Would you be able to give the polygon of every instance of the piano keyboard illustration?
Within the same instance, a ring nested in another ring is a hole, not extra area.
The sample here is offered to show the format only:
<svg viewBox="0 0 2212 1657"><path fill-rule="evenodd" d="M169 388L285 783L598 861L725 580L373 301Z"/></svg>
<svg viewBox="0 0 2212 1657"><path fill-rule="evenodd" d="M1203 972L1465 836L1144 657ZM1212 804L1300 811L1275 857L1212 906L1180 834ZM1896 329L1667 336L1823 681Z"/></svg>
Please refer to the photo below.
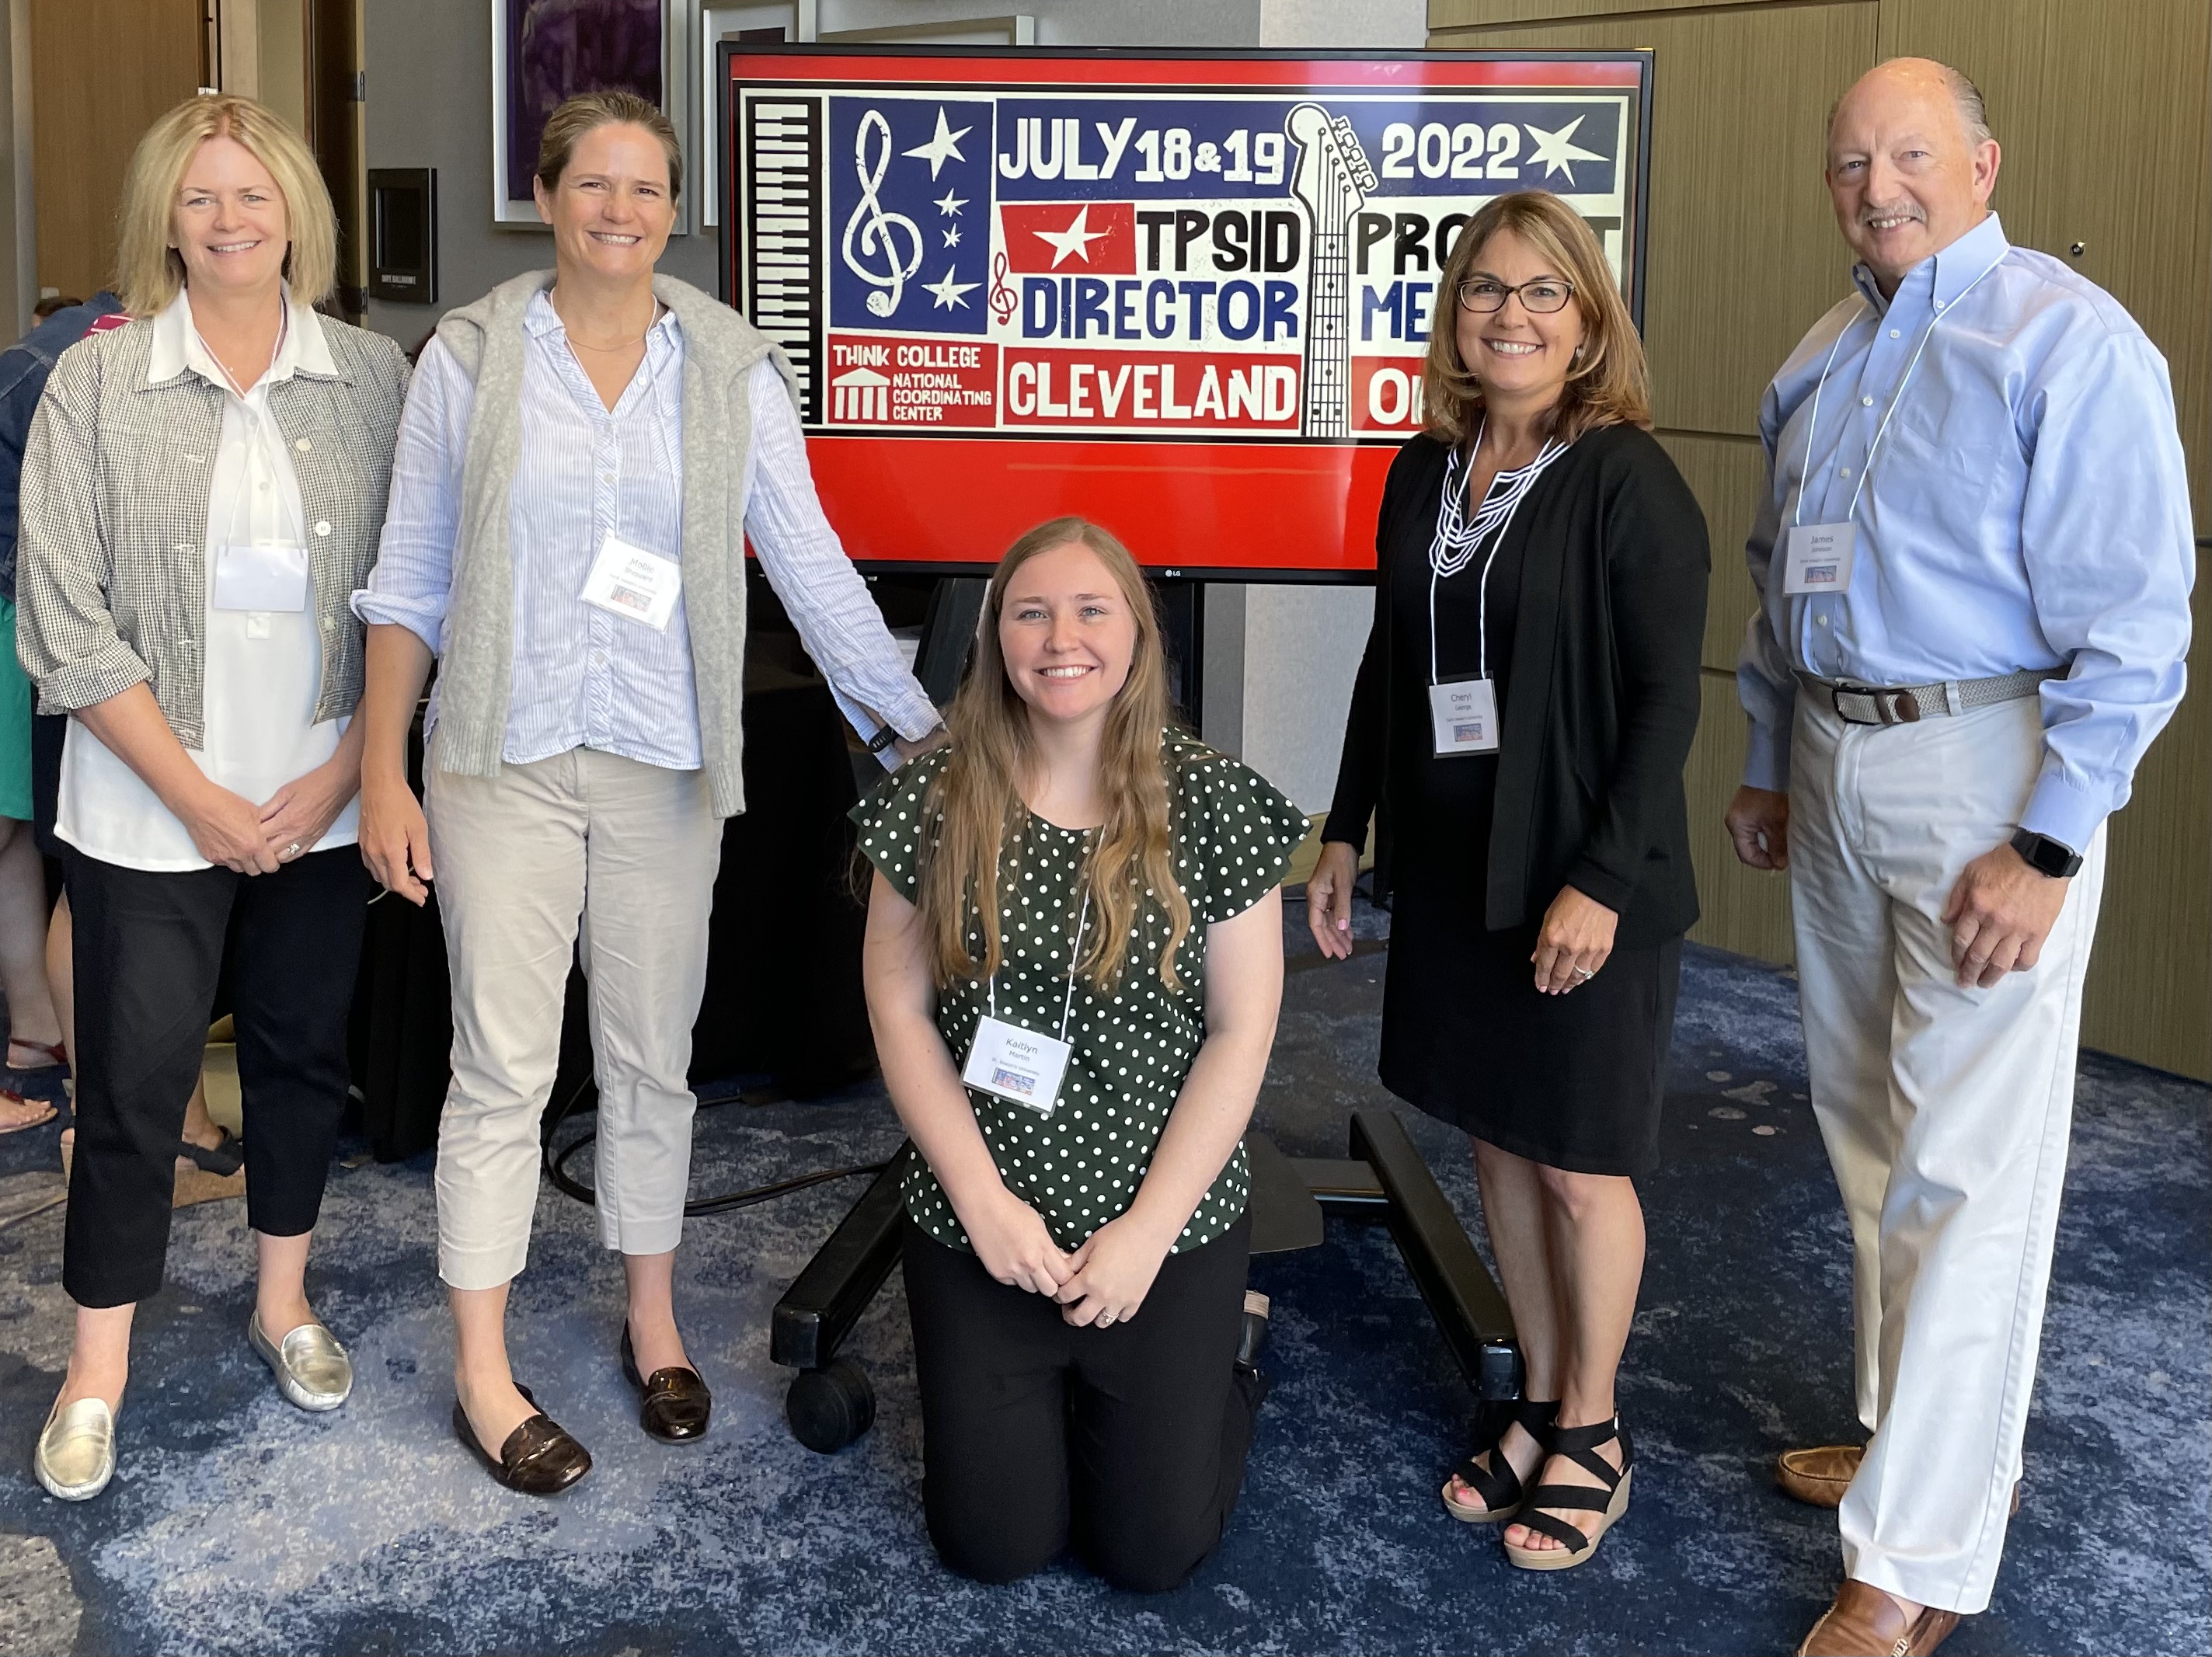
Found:
<svg viewBox="0 0 2212 1657"><path fill-rule="evenodd" d="M752 287L748 297L751 322L787 352L796 373L803 423L822 422L825 355L823 262L825 209L822 155L825 105L821 98L779 95L749 99L745 105L744 230L751 246Z"/></svg>

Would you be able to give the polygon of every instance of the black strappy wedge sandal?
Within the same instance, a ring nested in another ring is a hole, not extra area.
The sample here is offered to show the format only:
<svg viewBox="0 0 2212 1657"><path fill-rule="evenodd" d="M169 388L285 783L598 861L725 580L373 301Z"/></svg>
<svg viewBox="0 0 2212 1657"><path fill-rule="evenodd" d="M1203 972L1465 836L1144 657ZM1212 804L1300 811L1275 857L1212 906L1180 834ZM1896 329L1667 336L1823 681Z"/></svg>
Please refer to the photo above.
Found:
<svg viewBox="0 0 2212 1657"><path fill-rule="evenodd" d="M1525 1494L1516 1521L1564 1545L1559 1549L1533 1549L1504 1543L1508 1561L1518 1568L1539 1571L1557 1571L1577 1567L1592 1557L1607 1533L1626 1513L1634 1462L1633 1443L1617 1415L1609 1421L1580 1427L1554 1429L1550 1452L1565 1457L1604 1483L1601 1486L1542 1484ZM1542 1509L1583 1510L1600 1514L1593 1529L1587 1533ZM1596 1453L1600 1447L1618 1438L1623 1465L1617 1470Z"/></svg>
<svg viewBox="0 0 2212 1657"><path fill-rule="evenodd" d="M1489 1445L1480 1447L1454 1469L1452 1477L1482 1498L1484 1508L1476 1511L1452 1499L1449 1480L1440 1493L1448 1514L1464 1523L1486 1524L1510 1520L1526 1500L1522 1480L1502 1451L1505 1427L1516 1423L1536 1442L1540 1454L1537 1469L1550 1454L1559 1401L1539 1402L1520 1399L1505 1406L1498 1435ZM1488 1453L1493 1465L1485 1467L1475 1458Z"/></svg>

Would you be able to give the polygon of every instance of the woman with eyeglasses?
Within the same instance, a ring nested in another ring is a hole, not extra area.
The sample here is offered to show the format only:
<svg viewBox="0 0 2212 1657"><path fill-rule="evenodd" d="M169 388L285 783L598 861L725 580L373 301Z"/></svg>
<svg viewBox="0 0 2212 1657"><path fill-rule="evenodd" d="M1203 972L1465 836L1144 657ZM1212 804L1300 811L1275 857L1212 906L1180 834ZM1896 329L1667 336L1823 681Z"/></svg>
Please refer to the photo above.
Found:
<svg viewBox="0 0 2212 1657"><path fill-rule="evenodd" d="M1442 276L1424 379L1426 427L1393 463L1379 515L1376 616L1353 697L1322 856L1309 886L1309 924L1325 955L1348 956L1352 887L1372 814L1384 807L1395 893L1378 1073L1392 1092L1470 1134L1486 1223L1524 1360L1524 1385L1502 1431L1459 1466L1441 1492L1448 1512L1468 1523L1503 1522L1510 1562L1540 1571L1581 1565L1627 1508L1634 1454L1613 1394L1641 1275L1645 1235L1633 1181L1653 1169L1684 933L1698 915L1681 776L1698 717L1709 549L1700 508L1650 429L1644 354L1598 241L1557 196L1531 191L1495 200L1466 225Z"/></svg>

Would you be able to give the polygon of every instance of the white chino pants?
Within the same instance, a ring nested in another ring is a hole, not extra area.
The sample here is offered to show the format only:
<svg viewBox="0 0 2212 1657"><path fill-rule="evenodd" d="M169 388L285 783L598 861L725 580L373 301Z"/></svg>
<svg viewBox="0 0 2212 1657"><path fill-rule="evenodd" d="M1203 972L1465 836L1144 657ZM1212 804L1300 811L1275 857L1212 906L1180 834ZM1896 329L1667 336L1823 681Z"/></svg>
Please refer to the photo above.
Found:
<svg viewBox="0 0 2212 1657"><path fill-rule="evenodd" d="M2105 834L2099 830L2035 967L1987 989L1959 987L1942 910L1967 863L2008 840L2036 781L2044 751L2038 699L2033 696L1949 718L1881 728L1846 724L1818 686L1800 693L1793 734L1790 871L1813 1106L1831 1156L1854 1236L1856 1406L1873 1436L1839 1514L1846 1575L1923 1604L1971 1615L1986 1609L2002 1550L2032 1388L2069 1141L2081 992L2102 889Z"/></svg>
<svg viewBox="0 0 2212 1657"><path fill-rule="evenodd" d="M724 825L714 815L702 772L669 770L581 747L487 779L426 769L426 808L453 998L453 1077L442 1115L435 1180L441 1278L455 1289L495 1288L524 1268L539 1183L539 1124L556 1076L565 983L580 936L599 1100L593 1174L602 1239L607 1247L637 1255L669 1253L680 1241L696 1101L687 1083L692 1034L704 986L711 899Z"/></svg>

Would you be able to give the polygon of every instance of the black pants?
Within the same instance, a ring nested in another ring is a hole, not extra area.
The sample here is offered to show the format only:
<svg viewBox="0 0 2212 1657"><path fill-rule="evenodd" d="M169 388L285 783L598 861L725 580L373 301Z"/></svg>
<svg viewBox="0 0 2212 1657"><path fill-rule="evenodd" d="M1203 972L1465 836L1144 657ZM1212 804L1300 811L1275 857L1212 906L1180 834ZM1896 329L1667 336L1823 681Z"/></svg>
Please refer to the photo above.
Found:
<svg viewBox="0 0 2212 1657"><path fill-rule="evenodd" d="M1213 1242L1167 1259L1136 1316L1104 1330L1068 1326L1053 1300L993 1280L974 1254L943 1245L909 1224L903 1256L923 1414L926 1514L933 1545L951 1569L988 1582L1010 1582L1047 1566L1073 1541L1084 1563L1118 1587L1154 1593L1176 1587L1218 1543L1238 1496L1264 1381L1235 1367L1249 1254L1249 1217Z"/></svg>
<svg viewBox="0 0 2212 1657"><path fill-rule="evenodd" d="M75 932L76 1133L65 1227L63 1285L79 1306L109 1308L145 1299L161 1287L170 1225L177 1150L230 933L238 1060L244 1114L248 1225L266 1235L295 1236L313 1229L347 1092L346 1024L361 948L368 881L357 850L350 846L311 853L273 874L244 877L219 867L185 872L142 872L66 851Z"/></svg>

